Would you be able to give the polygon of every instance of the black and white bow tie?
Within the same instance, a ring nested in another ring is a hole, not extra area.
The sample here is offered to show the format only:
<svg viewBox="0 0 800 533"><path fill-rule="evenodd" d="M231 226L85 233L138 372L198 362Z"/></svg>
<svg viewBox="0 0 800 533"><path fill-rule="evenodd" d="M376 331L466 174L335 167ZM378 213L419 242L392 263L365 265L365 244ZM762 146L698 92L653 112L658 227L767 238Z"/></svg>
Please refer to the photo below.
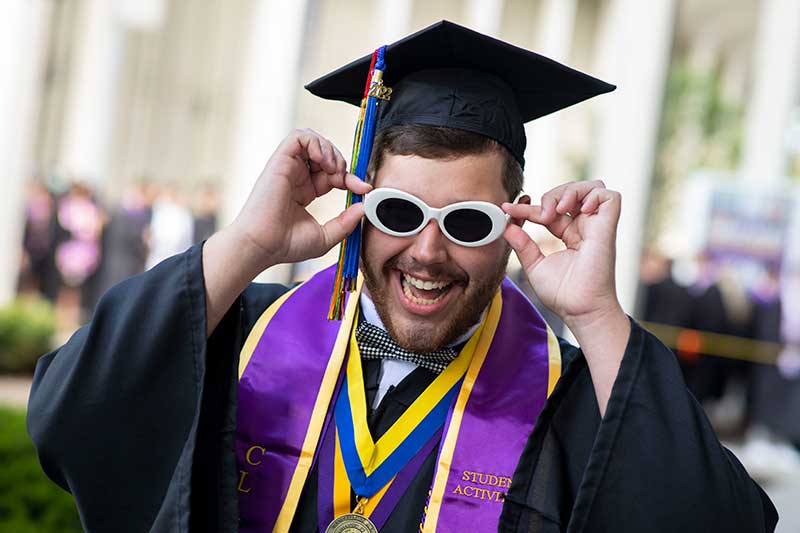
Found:
<svg viewBox="0 0 800 533"><path fill-rule="evenodd" d="M378 359L391 358L410 362L436 373L441 373L459 354L452 348L446 348L422 354L407 350L398 345L385 330L363 320L356 328L356 338L362 359Z"/></svg>

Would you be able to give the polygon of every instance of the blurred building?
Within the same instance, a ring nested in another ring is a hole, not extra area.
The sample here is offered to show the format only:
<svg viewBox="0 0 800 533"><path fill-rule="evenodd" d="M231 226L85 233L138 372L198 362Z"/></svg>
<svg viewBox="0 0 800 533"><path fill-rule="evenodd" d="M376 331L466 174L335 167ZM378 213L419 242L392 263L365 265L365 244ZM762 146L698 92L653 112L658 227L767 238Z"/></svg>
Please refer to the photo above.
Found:
<svg viewBox="0 0 800 533"><path fill-rule="evenodd" d="M234 215L273 149L291 127L311 127L329 137L348 154L357 110L344 104L319 101L302 90L302 84L403 35L445 18L537 51L619 85L618 91L530 124L526 190L537 195L560 182L595 177L623 193L624 209L619 235L618 282L624 306L631 309L635 296L640 248L645 240L669 247L683 236L677 228L691 173L698 168L722 169L729 180L784 185L800 172L800 120L797 76L800 68L800 2L793 0L452 0L429 2L418 0L228 0L8 0L0 26L0 70L6 77L0 85L0 162L6 186L0 201L0 302L12 295L18 264L24 184L31 175L79 177L112 201L126 185L144 177L189 185L217 180L223 195L222 223ZM334 260L332 255L317 262L269 272L271 279L288 280ZM334 194L313 206L320 219L332 217L343 204L343 196Z"/></svg>

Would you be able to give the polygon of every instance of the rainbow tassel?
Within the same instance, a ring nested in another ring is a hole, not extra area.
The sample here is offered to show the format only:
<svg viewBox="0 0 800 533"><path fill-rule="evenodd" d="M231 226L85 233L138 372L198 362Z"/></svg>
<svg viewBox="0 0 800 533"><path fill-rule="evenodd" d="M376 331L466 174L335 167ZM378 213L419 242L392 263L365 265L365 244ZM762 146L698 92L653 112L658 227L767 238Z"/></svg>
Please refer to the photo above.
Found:
<svg viewBox="0 0 800 533"><path fill-rule="evenodd" d="M390 98L391 89L383 85L382 77L385 65L384 61L385 45L374 51L366 84L354 137L350 172L365 181L375 134L379 102ZM361 224L359 224L347 238L341 243L337 268L327 320L342 320L346 293L355 290L359 264L361 241ZM346 208L362 200L361 195L348 191L347 195Z"/></svg>

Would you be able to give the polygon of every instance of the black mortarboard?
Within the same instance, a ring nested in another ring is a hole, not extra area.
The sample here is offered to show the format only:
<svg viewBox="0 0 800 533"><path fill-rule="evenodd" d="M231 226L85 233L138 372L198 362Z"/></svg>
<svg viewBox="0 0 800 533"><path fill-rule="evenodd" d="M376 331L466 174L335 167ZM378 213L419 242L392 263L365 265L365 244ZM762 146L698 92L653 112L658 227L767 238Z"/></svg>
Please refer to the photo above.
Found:
<svg viewBox="0 0 800 533"><path fill-rule="evenodd" d="M447 21L441 21L387 46L385 53L386 66L383 78L385 84L393 89L391 100L380 105L377 131L399 124L419 124L451 127L474 132L495 140L506 146L523 166L526 141L523 124L597 95L613 91L615 86L573 69L540 55ZM319 97L360 105L372 55L367 55L306 85L307 90Z"/></svg>

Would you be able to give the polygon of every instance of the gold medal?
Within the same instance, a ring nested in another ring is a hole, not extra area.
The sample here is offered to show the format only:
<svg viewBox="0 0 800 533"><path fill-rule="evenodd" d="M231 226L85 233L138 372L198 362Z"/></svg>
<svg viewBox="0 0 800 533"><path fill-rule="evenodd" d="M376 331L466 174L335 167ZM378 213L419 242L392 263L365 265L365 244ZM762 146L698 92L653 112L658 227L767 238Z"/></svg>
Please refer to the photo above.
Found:
<svg viewBox="0 0 800 533"><path fill-rule="evenodd" d="M366 517L360 514L352 513L347 513L333 520L326 528L326 533L378 533L376 526Z"/></svg>
<svg viewBox="0 0 800 533"><path fill-rule="evenodd" d="M378 529L372 521L363 514L368 498L364 496L358 500L355 508L352 513L344 514L333 520L326 528L326 533L378 533Z"/></svg>

